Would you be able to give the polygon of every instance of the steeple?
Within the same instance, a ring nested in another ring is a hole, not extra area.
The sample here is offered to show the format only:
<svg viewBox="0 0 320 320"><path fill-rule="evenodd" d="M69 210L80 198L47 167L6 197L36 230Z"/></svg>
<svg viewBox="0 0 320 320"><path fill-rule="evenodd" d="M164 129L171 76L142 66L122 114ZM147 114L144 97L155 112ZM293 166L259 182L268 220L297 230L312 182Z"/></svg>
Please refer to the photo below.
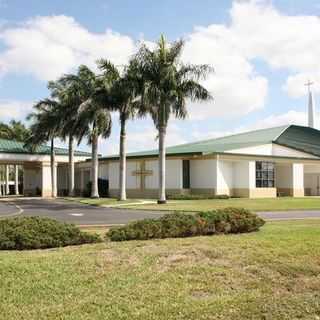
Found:
<svg viewBox="0 0 320 320"><path fill-rule="evenodd" d="M304 85L308 87L308 126L312 128L314 128L315 112L314 100L312 92L311 87L313 84L314 83L309 80L309 81Z"/></svg>

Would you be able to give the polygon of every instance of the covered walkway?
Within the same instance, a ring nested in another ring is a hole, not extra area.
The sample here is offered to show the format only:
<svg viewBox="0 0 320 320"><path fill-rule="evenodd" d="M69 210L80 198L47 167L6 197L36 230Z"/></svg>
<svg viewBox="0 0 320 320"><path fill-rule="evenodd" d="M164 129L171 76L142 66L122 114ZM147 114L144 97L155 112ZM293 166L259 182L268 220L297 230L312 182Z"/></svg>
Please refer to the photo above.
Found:
<svg viewBox="0 0 320 320"><path fill-rule="evenodd" d="M52 194L51 168L50 161L50 147L43 145L39 147L33 152L26 148L22 142L0 139L0 196L15 195L33 196L50 197ZM68 150L63 148L55 148L55 155L54 178L56 182L61 167L62 174L61 183L67 190L68 172L66 166L68 162ZM75 151L74 156L75 163L89 159L92 154L85 152ZM57 194L57 190L54 190L54 194Z"/></svg>

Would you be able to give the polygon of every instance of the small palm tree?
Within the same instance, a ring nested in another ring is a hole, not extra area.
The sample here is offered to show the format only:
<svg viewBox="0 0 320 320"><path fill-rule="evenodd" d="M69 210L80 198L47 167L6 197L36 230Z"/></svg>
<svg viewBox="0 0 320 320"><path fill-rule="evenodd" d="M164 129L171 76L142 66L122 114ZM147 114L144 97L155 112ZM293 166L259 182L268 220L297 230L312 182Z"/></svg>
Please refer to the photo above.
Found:
<svg viewBox="0 0 320 320"><path fill-rule="evenodd" d="M80 105L79 106L77 119L74 127L76 135L78 139L78 143L82 142L83 137L87 137L92 147L91 190L91 198L99 198L98 187L98 141L100 136L106 138L110 136L112 123L111 118L111 114L104 104L104 102L96 94L97 91L102 88L103 84L102 79L98 78L92 70L85 66L80 66L76 75L69 75L65 77L65 81L74 88Z"/></svg>
<svg viewBox="0 0 320 320"><path fill-rule="evenodd" d="M51 142L50 151L51 181L51 193L52 197L56 197L57 195L56 167L55 156L54 139L60 135L60 115L61 105L57 101L50 99L45 99L40 101L34 106L35 112L29 114L27 118L33 122L30 128L31 133L30 137L26 141L25 145L33 150L37 149L40 145L49 141Z"/></svg>
<svg viewBox="0 0 320 320"><path fill-rule="evenodd" d="M151 115L158 132L159 146L159 197L158 204L166 203L165 182L165 138L170 115L174 115L177 118L182 119L186 118L187 114L186 103L187 99L194 101L204 101L212 98L210 94L198 81L204 79L213 69L208 65L199 65L183 64L180 58L184 43L183 41L174 42L169 46L162 35L155 50L151 50L145 45L141 46L135 58L138 62L140 71L144 84L141 94L141 104Z"/></svg>
<svg viewBox="0 0 320 320"><path fill-rule="evenodd" d="M104 80L104 90L97 93L104 95L105 105L107 105L110 110L115 111L119 113L120 130L119 153L119 200L122 201L126 200L126 125L128 120L134 118L138 110L135 100L138 95L141 82L134 71L135 61L131 59L129 66L125 67L123 72L121 75L116 66L107 60L101 59L98 63L99 68L103 71L102 76Z"/></svg>

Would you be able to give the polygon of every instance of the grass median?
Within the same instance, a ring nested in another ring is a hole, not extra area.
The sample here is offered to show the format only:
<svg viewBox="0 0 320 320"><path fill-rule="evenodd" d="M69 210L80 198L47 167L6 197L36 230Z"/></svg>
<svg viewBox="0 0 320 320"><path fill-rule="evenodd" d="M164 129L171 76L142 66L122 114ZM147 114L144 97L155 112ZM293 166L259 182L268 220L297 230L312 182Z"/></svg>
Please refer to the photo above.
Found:
<svg viewBox="0 0 320 320"><path fill-rule="evenodd" d="M320 248L320 220L313 221L269 222L259 232L248 234L158 240L105 243L55 249L20 252L0 252L0 314L5 320L18 319L143 319L289 319L317 319L320 314L320 268L319 264Z"/></svg>
<svg viewBox="0 0 320 320"><path fill-rule="evenodd" d="M228 207L243 208L253 211L277 211L300 210L320 210L320 197L305 197L301 198L283 197L277 198L269 198L253 199L241 198L219 199L197 200L170 200L165 204L160 205L156 204L140 204L132 206L129 204L124 206L125 208L149 210L179 211L196 212L216 209L220 209Z"/></svg>

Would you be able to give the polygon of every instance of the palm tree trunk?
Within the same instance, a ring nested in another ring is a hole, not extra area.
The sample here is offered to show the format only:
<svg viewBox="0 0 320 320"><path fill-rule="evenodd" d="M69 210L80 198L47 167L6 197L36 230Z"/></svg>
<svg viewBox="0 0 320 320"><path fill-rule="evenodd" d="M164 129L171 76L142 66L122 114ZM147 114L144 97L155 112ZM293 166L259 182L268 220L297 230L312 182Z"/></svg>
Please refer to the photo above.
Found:
<svg viewBox="0 0 320 320"><path fill-rule="evenodd" d="M91 191L91 198L99 198L98 187L98 136L94 135L93 134L92 141L92 169L91 176L92 180Z"/></svg>
<svg viewBox="0 0 320 320"><path fill-rule="evenodd" d="M165 126L161 126L160 128L159 126L159 197L158 204L165 204L166 202L165 178L166 171L165 170L165 158L166 154L165 149L165 142L166 128Z"/></svg>
<svg viewBox="0 0 320 320"><path fill-rule="evenodd" d="M119 188L120 186L119 200L122 201L126 200L126 145L125 147L126 139L126 120L122 118L121 117L120 126L121 124L120 135L120 145L119 160L120 162L119 167L120 165L119 172Z"/></svg>
<svg viewBox="0 0 320 320"><path fill-rule="evenodd" d="M72 135L70 135L69 138L69 195L70 197L74 197L74 139Z"/></svg>
<svg viewBox="0 0 320 320"><path fill-rule="evenodd" d="M56 166L55 155L54 144L54 140L52 137L51 142L51 155L50 159L51 173L51 189L52 187L51 194L54 199L57 195L56 172Z"/></svg>

